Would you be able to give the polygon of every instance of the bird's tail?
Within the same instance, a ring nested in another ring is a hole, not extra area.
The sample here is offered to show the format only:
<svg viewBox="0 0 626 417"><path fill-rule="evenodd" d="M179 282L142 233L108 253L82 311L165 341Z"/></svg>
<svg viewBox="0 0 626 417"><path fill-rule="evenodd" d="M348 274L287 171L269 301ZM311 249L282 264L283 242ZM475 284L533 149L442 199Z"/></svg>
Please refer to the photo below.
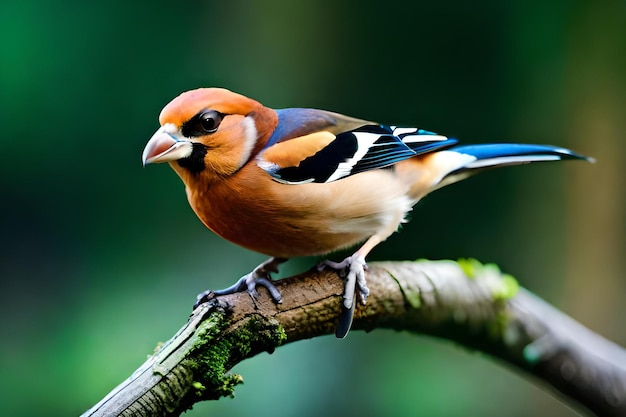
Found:
<svg viewBox="0 0 626 417"><path fill-rule="evenodd" d="M463 161L461 166L457 166L447 173L433 189L437 189L449 184L459 181L478 172L495 167L524 164L534 162L566 160L572 159L585 160L589 162L594 162L593 158L577 154L568 149L547 145L500 143L496 144L461 145L450 148L443 152L453 152L465 157L459 159Z"/></svg>

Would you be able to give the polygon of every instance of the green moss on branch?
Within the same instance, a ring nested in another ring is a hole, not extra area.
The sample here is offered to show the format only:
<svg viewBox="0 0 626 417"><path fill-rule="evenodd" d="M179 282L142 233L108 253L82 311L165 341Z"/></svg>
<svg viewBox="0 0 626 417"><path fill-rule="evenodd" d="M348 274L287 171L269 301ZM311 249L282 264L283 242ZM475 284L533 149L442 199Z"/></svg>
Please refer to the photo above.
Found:
<svg viewBox="0 0 626 417"><path fill-rule="evenodd" d="M232 396L235 388L244 379L239 375L228 372L234 365L249 357L264 351L271 352L285 341L286 337L284 330L276 320L258 315L252 315L234 329L227 329L229 322L225 313L221 309L213 312L199 327L196 340L192 346L187 357L181 365L193 369L194 379L192 395L195 397L195 401L202 400L217 399L221 397Z"/></svg>

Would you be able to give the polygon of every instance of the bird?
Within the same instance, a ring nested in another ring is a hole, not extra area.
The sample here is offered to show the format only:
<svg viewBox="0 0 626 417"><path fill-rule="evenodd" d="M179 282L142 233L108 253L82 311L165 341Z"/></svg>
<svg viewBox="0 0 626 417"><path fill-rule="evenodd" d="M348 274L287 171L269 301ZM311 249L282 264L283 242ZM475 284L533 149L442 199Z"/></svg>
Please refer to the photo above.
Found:
<svg viewBox="0 0 626 417"><path fill-rule="evenodd" d="M338 271L344 280L344 290L336 332L338 339L348 335L357 301L365 305L369 292L366 280L366 259L371 250L396 232L416 203L431 192L489 168L534 162L576 159L594 162L590 158L561 147L548 145L505 143L462 145L455 139L419 128L386 125L319 109L305 108L272 109L255 100L223 88L211 87L182 92L164 107L159 116L160 126L147 143L142 154L143 165L167 162L184 183L189 204L204 225L221 237L249 250L264 254L270 257L227 289L201 292L195 306L213 296L247 291L256 300L258 286L266 287L274 302L281 303L282 295L272 282L271 274L278 272L279 265L291 258L327 255L342 249L358 247L352 254L338 263L327 259L318 265L319 269L329 268Z"/></svg>

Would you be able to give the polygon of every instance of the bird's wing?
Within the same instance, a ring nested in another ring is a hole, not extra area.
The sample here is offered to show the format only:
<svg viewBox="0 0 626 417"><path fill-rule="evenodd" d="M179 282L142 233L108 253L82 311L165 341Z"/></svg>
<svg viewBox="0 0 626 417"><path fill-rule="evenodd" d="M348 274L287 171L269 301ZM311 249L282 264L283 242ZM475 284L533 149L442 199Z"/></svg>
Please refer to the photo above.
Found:
<svg viewBox="0 0 626 417"><path fill-rule="evenodd" d="M421 129L380 125L321 110L307 109L278 109L279 119L278 125L256 163L278 181L293 184L313 182L321 183L334 181L361 172L390 166L401 161L418 155L453 146L458 141Z"/></svg>

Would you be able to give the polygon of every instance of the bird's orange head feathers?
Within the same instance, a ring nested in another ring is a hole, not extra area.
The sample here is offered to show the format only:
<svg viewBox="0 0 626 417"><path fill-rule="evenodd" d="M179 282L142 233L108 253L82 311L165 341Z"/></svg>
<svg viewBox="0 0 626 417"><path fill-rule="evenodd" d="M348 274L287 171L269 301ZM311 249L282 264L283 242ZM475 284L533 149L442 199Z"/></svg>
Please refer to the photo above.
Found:
<svg viewBox="0 0 626 417"><path fill-rule="evenodd" d="M160 124L172 123L179 127L203 110L211 109L226 115L232 115L236 114L245 116L263 107L259 102L241 95L222 88L201 88L184 92L175 98L162 109L159 118Z"/></svg>
<svg viewBox="0 0 626 417"><path fill-rule="evenodd" d="M223 177L233 174L261 150L276 126L278 119L276 112L254 100L222 88L202 88L182 93L166 105L161 112L159 119L161 127L146 146L143 157L144 164L158 162L169 162L184 181L191 176L203 175L206 179Z"/></svg>

